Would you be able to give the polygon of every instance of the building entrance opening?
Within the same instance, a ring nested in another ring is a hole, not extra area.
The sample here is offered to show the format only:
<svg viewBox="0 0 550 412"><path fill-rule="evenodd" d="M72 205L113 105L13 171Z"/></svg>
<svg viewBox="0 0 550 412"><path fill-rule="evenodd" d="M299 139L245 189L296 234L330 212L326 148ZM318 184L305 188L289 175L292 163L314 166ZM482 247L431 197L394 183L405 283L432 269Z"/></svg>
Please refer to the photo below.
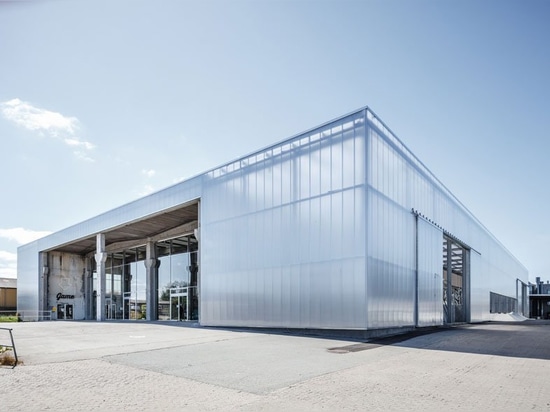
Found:
<svg viewBox="0 0 550 412"><path fill-rule="evenodd" d="M180 321L187 320L187 315L189 311L188 304L188 297L186 292L186 288L170 288L170 320L175 320Z"/></svg>
<svg viewBox="0 0 550 412"><path fill-rule="evenodd" d="M443 245L443 296L444 322L448 324L455 323L469 322L469 255L470 251L458 242L450 237L444 236Z"/></svg>
<svg viewBox="0 0 550 412"><path fill-rule="evenodd" d="M156 242L156 249L158 261L158 320L198 320L198 295L199 249L198 241L193 233L171 239ZM145 246L139 246L114 253L109 253L106 263L105 319L116 319L135 320L146 319L147 297L146 250ZM97 274L94 266L93 279L93 314L97 303Z"/></svg>
<svg viewBox="0 0 550 412"><path fill-rule="evenodd" d="M109 320L122 319L145 319L145 306L146 300L145 295L146 289L145 268L144 264L145 256L145 247L140 246L135 248L129 249L119 252L109 254L106 261L105 288L105 318ZM94 294L93 307L94 314L97 303L97 274L94 266L93 279L93 290Z"/></svg>
<svg viewBox="0 0 550 412"><path fill-rule="evenodd" d="M73 318L73 306L72 304L60 303L61 304L57 304L57 319L60 320L72 320Z"/></svg>
<svg viewBox="0 0 550 412"><path fill-rule="evenodd" d="M106 315L106 319L116 319L117 317L116 307L116 303L113 302L112 298L108 298L107 300L106 298L106 309L105 311Z"/></svg>
<svg viewBox="0 0 550 412"><path fill-rule="evenodd" d="M170 288L170 320L183 321L198 320L198 300L196 297L196 286L187 286L185 287L180 287Z"/></svg>
<svg viewBox="0 0 550 412"><path fill-rule="evenodd" d="M198 241L194 235L189 235L157 243L157 251L160 263L158 271L158 316L159 320L170 320L183 321L198 320L199 313L198 294L198 250L199 246Z"/></svg>

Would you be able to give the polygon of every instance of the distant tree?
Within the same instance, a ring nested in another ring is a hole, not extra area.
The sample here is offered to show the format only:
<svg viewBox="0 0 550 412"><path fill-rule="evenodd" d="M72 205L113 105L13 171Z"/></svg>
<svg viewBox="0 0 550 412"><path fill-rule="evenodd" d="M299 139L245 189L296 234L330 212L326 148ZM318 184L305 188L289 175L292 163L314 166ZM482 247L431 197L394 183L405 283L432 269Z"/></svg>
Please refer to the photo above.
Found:
<svg viewBox="0 0 550 412"><path fill-rule="evenodd" d="M188 282L183 280L178 280L168 283L163 289L160 298L161 301L168 301L170 298L170 290L171 288L184 287L188 286Z"/></svg>

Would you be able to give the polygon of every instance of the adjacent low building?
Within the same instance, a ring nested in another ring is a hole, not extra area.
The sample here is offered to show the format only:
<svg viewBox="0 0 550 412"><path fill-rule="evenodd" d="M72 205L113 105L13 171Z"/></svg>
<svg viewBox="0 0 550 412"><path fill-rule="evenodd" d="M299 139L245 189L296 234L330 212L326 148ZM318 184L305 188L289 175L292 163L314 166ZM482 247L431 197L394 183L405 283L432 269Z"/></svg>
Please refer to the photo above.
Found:
<svg viewBox="0 0 550 412"><path fill-rule="evenodd" d="M550 281L545 282L539 277L536 278L536 283L530 285L531 288L529 297L530 303L530 318L546 319L550 319Z"/></svg>
<svg viewBox="0 0 550 412"><path fill-rule="evenodd" d="M369 330L415 327L490 320L503 307L522 314L528 314L528 271L427 168L370 109L366 107L288 139L26 245L18 249L18 307L25 320L36 320L53 312L58 319L114 319L191 320L202 325L315 329Z"/></svg>
<svg viewBox="0 0 550 412"><path fill-rule="evenodd" d="M4 313L15 313L17 306L17 280L12 278L0 278L0 316Z"/></svg>

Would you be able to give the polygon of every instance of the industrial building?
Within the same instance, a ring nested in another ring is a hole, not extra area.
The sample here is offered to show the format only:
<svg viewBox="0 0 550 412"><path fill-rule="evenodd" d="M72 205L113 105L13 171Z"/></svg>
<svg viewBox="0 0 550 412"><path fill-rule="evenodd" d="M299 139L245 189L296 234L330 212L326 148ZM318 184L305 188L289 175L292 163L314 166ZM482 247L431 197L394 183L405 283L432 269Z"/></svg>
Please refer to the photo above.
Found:
<svg viewBox="0 0 550 412"><path fill-rule="evenodd" d="M499 242L370 109L366 107L288 139L23 246L18 249L18 310L27 321L51 316L58 319L132 319L197 321L200 325L345 330L373 330L416 327L491 320L502 309L528 315L528 270Z"/></svg>
<svg viewBox="0 0 550 412"><path fill-rule="evenodd" d="M550 281L546 282L542 281L540 277L536 277L536 281L535 284L530 284L531 289L529 294L530 306L530 317L540 319L550 319Z"/></svg>
<svg viewBox="0 0 550 412"><path fill-rule="evenodd" d="M0 315L5 314L11 313L15 313L17 306L17 280L12 278L0 278Z"/></svg>

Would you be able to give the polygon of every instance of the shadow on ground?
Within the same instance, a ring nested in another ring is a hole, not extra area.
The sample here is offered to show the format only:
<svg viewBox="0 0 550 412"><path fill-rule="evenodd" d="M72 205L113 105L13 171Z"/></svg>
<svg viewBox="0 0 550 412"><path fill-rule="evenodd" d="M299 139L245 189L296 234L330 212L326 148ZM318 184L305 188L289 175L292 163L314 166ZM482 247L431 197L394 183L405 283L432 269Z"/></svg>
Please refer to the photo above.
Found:
<svg viewBox="0 0 550 412"><path fill-rule="evenodd" d="M495 356L550 360L550 320L528 320L523 322L491 322L427 328L421 328L408 332L386 337L365 339L352 334L346 336L346 331L310 331L294 329L250 328L215 327L201 326L195 322L154 322L154 324L175 327L223 330L246 333L298 336L351 342L349 345L328 348L329 352L342 354L374 349L378 347L392 345L419 349L479 354ZM111 321L116 324L122 321ZM131 323L136 321L125 321Z"/></svg>
<svg viewBox="0 0 550 412"><path fill-rule="evenodd" d="M344 346L329 348L330 353L347 353L373 349L382 346L393 345L421 349L511 357L550 360L550 320L528 320L523 322L493 322L429 328L422 328L406 333L380 338L373 338L366 341L353 336L346 336L341 334L331 335L329 331L306 332L301 330L285 329L227 328L212 327L211 329L221 329L251 333L309 336L313 338L321 337L326 339L345 340L358 342ZM201 327L196 324L187 324L167 322L168 326Z"/></svg>
<svg viewBox="0 0 550 412"><path fill-rule="evenodd" d="M456 326L444 328L437 328L421 329L407 333L383 338L373 339L367 342L354 344L342 347L330 348L329 351L336 353L354 352L372 349L382 346L391 345L428 350L433 350L522 358L550 360L550 321L529 320L521 323L509 322L488 323Z"/></svg>

